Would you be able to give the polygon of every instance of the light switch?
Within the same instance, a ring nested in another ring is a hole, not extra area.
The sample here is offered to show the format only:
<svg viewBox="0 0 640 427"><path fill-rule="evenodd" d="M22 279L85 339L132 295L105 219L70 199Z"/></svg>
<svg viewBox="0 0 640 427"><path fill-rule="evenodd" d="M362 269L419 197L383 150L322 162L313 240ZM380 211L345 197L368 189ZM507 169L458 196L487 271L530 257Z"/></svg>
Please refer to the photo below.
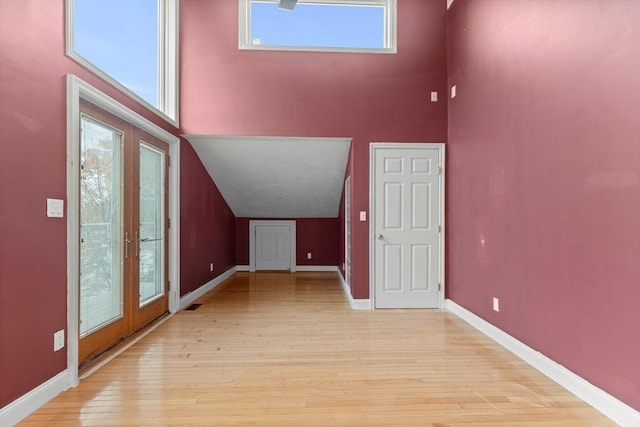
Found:
<svg viewBox="0 0 640 427"><path fill-rule="evenodd" d="M366 211L360 211L359 216L360 221L366 221L366 216L367 218Z"/></svg>
<svg viewBox="0 0 640 427"><path fill-rule="evenodd" d="M436 92L431 92L431 102L437 102L438 98L438 93Z"/></svg>
<svg viewBox="0 0 640 427"><path fill-rule="evenodd" d="M47 199L47 217L56 217L60 218L64 217L64 201L59 199Z"/></svg>
<svg viewBox="0 0 640 427"><path fill-rule="evenodd" d="M60 330L54 333L54 351L57 351L63 348L64 348L65 342L65 337L64 330Z"/></svg>

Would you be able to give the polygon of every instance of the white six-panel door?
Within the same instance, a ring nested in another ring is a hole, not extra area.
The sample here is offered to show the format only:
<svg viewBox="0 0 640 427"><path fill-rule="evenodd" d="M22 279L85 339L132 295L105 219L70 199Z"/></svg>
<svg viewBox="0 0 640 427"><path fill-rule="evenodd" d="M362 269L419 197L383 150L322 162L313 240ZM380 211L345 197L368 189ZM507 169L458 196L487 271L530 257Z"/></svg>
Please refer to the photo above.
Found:
<svg viewBox="0 0 640 427"><path fill-rule="evenodd" d="M256 270L289 270L291 266L290 248L291 232L290 227L286 225L260 225L255 227L256 245Z"/></svg>
<svg viewBox="0 0 640 427"><path fill-rule="evenodd" d="M374 234L372 241L373 281L375 308L438 308L440 300L441 263L440 218L441 184L440 165L442 156L440 147L413 145L405 148L379 144L372 147L372 230Z"/></svg>

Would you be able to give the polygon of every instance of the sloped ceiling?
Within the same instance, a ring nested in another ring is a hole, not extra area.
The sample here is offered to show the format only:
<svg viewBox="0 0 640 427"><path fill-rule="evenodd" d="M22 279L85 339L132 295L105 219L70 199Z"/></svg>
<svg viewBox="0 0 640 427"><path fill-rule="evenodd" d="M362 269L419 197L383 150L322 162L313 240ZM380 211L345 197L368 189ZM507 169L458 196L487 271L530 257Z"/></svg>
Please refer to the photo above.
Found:
<svg viewBox="0 0 640 427"><path fill-rule="evenodd" d="M192 145L236 217L269 218L314 218L337 217L351 138L248 137L228 136L183 135Z"/></svg>

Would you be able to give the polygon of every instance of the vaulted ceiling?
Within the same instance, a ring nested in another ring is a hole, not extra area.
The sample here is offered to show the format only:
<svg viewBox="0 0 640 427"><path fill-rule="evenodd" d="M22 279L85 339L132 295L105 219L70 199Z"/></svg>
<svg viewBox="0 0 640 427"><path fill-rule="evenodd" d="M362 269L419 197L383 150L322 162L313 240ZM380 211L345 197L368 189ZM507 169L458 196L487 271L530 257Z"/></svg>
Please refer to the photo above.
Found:
<svg viewBox="0 0 640 427"><path fill-rule="evenodd" d="M269 218L312 218L337 217L351 140L347 138L264 137L185 135L192 145L236 217Z"/></svg>

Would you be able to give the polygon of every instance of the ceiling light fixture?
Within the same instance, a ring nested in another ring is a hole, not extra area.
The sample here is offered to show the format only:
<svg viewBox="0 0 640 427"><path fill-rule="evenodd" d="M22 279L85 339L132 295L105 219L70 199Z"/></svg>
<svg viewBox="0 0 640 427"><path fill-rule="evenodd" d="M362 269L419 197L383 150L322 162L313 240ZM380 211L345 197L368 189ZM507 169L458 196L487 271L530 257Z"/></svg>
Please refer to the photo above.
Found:
<svg viewBox="0 0 640 427"><path fill-rule="evenodd" d="M295 7L297 3L297 0L280 0L278 8L288 10L293 10Z"/></svg>

